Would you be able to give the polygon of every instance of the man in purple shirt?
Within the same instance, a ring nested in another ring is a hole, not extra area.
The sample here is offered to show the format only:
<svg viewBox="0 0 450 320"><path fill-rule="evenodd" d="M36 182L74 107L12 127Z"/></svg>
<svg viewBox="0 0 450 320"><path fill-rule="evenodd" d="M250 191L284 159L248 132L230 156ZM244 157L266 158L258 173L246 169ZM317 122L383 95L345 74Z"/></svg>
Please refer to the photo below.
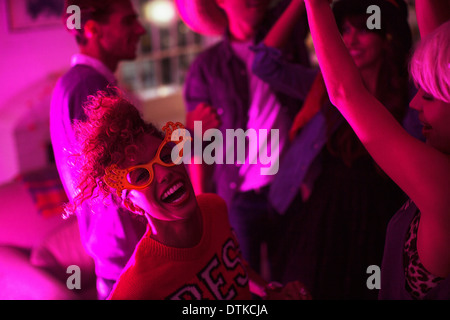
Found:
<svg viewBox="0 0 450 320"><path fill-rule="evenodd" d="M50 116L50 127L52 143L56 164L63 184L70 201L75 195L76 165L70 155L76 152L77 143L72 128L74 120L86 120L83 105L90 95L94 95L99 90L108 90L108 86L117 84L114 74L120 61L134 59L139 39L146 31L139 22L130 0L99 1L95 0L68 0L65 6L77 5L81 11L81 28L72 30L80 50L72 59L72 67L58 82L53 93ZM132 253L137 243L145 232L145 224L138 221L128 212L112 203L106 206L100 198L98 201L87 202L77 212L78 223L83 244L87 252L94 259L97 278L98 298L105 299Z"/></svg>

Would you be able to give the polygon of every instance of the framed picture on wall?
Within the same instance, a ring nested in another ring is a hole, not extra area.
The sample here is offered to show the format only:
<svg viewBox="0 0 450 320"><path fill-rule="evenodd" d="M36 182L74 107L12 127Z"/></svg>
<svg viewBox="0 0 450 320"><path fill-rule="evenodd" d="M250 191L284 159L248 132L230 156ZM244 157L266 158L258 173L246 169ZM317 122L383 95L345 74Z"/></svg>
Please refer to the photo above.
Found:
<svg viewBox="0 0 450 320"><path fill-rule="evenodd" d="M28 31L36 28L53 27L59 27L63 24L62 17L62 13L64 9L64 0L7 0L8 20L9 30L13 32L18 31Z"/></svg>

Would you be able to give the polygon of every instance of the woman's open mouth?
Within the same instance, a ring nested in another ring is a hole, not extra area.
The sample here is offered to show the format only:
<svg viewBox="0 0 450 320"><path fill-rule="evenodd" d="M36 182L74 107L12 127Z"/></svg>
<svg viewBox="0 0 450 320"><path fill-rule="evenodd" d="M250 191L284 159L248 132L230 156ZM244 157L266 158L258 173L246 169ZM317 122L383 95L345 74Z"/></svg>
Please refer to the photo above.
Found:
<svg viewBox="0 0 450 320"><path fill-rule="evenodd" d="M182 181L178 181L171 186L162 194L161 199L164 202L170 204L178 204L184 201L188 196L187 190L183 182Z"/></svg>

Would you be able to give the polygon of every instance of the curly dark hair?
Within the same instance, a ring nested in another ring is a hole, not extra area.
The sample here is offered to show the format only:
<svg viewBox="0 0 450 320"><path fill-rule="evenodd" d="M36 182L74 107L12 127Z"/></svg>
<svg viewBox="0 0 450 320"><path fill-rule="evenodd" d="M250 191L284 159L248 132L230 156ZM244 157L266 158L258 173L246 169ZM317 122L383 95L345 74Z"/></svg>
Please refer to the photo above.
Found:
<svg viewBox="0 0 450 320"><path fill-rule="evenodd" d="M100 196L106 197L111 195L115 198L115 193L104 181L105 169L114 164L120 165L125 159L125 147L130 146L139 146L139 140L143 134L150 134L163 140L163 133L152 124L144 121L136 107L127 100L117 88L108 88L108 91L100 91L94 96L90 96L84 108L87 117L87 121L75 121L74 129L79 146L79 153L75 155L78 172L77 188L79 191L71 204L66 207L66 213L71 214L87 199Z"/></svg>

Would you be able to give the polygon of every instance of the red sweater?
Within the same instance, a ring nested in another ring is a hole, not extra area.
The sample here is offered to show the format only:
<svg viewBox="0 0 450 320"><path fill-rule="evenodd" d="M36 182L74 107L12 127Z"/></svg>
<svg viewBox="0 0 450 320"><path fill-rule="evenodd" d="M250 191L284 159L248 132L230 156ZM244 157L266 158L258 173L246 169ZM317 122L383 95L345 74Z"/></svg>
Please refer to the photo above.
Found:
<svg viewBox="0 0 450 320"><path fill-rule="evenodd" d="M176 248L166 246L150 238L150 231L146 233L137 246L134 253L111 293L109 299L146 299L150 300L171 299L196 299L229 300L233 299L246 300L251 299L248 283L248 276L245 270L238 243L231 229L228 219L226 204L219 196L212 194L206 194L196 197L203 217L203 234L199 243L194 248Z"/></svg>

